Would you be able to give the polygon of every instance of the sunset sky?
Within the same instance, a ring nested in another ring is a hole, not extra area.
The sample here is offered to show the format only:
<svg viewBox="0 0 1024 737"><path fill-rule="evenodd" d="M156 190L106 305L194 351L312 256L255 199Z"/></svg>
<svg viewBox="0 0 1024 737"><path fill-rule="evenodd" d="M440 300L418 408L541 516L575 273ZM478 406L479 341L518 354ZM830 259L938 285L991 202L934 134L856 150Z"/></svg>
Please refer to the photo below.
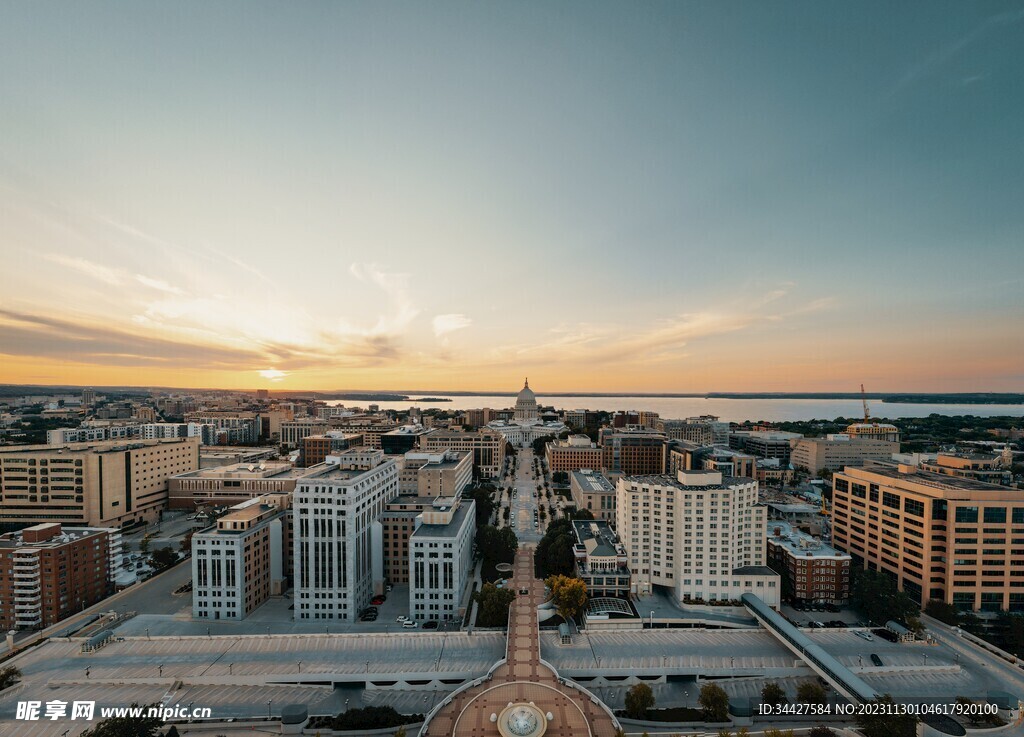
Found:
<svg viewBox="0 0 1024 737"><path fill-rule="evenodd" d="M1024 12L1019 3L975 2L382 2L0 2L0 382L243 388L516 390L526 374L538 391L855 391L863 381L871 391L1024 391Z"/></svg>

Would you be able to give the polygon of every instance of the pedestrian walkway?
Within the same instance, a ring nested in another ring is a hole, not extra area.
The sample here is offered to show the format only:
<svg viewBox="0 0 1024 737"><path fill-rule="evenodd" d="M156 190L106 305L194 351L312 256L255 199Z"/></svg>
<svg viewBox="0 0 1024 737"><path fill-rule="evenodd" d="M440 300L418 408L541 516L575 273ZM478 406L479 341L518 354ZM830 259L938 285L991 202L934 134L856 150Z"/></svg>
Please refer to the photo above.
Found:
<svg viewBox="0 0 1024 737"><path fill-rule="evenodd" d="M500 732L491 717L500 713L509 703L532 702L542 713L551 715L544 737L613 737L618 726L610 713L600 702L585 692L562 681L550 667L541 662L537 608L545 599L544 584L534 577L533 547L520 547L516 558L513 579L517 596L510 609L506 660L493 671L489 679L478 685L457 694L424 725L420 733L421 737L496 737Z"/></svg>

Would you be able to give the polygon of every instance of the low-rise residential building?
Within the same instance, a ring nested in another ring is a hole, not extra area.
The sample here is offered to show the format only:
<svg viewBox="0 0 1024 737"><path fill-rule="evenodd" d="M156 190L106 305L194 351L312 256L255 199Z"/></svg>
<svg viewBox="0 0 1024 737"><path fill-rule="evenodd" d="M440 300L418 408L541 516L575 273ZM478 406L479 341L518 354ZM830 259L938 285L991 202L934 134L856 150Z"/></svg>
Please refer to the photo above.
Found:
<svg viewBox="0 0 1024 737"><path fill-rule="evenodd" d="M793 603L806 604L829 604L842 605L847 603L850 593L851 555L838 551L822 541L782 521L769 521L768 526L767 547L768 565L780 574L784 593Z"/></svg>
<svg viewBox="0 0 1024 737"><path fill-rule="evenodd" d="M114 441L62 445L12 446L0 447L0 524L12 528L58 521L66 526L116 528L148 523L156 523L168 502L168 481L172 476L197 469L199 460L199 440L194 438L189 439Z"/></svg>
<svg viewBox="0 0 1024 737"><path fill-rule="evenodd" d="M5 631L48 627L100 601L113 592L113 577L121 562L122 554L121 534L117 529L82 527L64 527L59 523L43 523L0 536L0 625Z"/></svg>
<svg viewBox="0 0 1024 737"><path fill-rule="evenodd" d="M274 494L254 498L236 505L216 521L215 526L195 533L192 538L193 618L241 620L261 605L271 596L283 593L287 576L285 570L286 518L289 513L290 494Z"/></svg>
<svg viewBox="0 0 1024 737"><path fill-rule="evenodd" d="M184 422L202 425L215 425L217 432L217 444L227 445L253 443L258 441L260 436L260 420L256 413L222 410L204 410L184 413Z"/></svg>
<svg viewBox="0 0 1024 737"><path fill-rule="evenodd" d="M585 509L591 512L595 519L602 520L612 525L616 525L616 487L603 473L589 469L581 469L570 473L570 490L573 501L577 509Z"/></svg>
<svg viewBox="0 0 1024 737"><path fill-rule="evenodd" d="M886 460L899 451L900 447L898 442L870 437L858 437L845 434L831 434L823 438L810 438L800 437L791 441L791 451L790 464L795 468L802 468L814 474L823 469L834 472L848 466L863 466L867 460Z"/></svg>
<svg viewBox="0 0 1024 737"><path fill-rule="evenodd" d="M910 465L873 461L861 468L849 467L833 476L833 545L853 556L853 565L882 571L893 577L900 589L923 607L932 598L968 610L1024 612L1024 491L972 479L933 473Z"/></svg>
<svg viewBox="0 0 1024 737"><path fill-rule="evenodd" d="M409 616L415 620L444 620L458 618L463 593L473 568L473 547L476 529L475 514L475 502L457 497L438 497L415 518L415 529L408 539L409 555Z"/></svg>
<svg viewBox="0 0 1024 737"><path fill-rule="evenodd" d="M628 553L634 593L649 593L655 585L668 588L678 601L734 601L747 592L754 593L770 606L778 607L780 600L779 576L766 565L766 508L758 502L758 486L753 479L724 477L718 471L679 471L676 477L661 475L620 478L617 485L617 532Z"/></svg>
<svg viewBox="0 0 1024 737"><path fill-rule="evenodd" d="M548 470L552 473L559 472L568 473L582 468L599 469L603 461L603 450L586 435L578 434L561 440L555 439L545 445L545 458L548 466Z"/></svg>
<svg viewBox="0 0 1024 737"><path fill-rule="evenodd" d="M764 458L757 460L754 473L754 477L762 488L769 487L775 487L780 488L791 482L795 475L793 467L777 458Z"/></svg>
<svg viewBox="0 0 1024 737"><path fill-rule="evenodd" d="M574 520L573 525L576 574L586 585L589 598L604 596L628 598L630 593L630 574L627 551L609 525L604 520Z"/></svg>

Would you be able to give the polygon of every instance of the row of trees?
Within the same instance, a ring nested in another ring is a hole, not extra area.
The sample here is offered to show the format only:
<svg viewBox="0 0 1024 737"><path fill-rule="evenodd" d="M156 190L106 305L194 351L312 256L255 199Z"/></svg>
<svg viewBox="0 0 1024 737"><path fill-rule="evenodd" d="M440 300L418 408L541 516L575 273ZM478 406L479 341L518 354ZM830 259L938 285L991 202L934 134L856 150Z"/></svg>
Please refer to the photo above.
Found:
<svg viewBox="0 0 1024 737"><path fill-rule="evenodd" d="M923 629L918 618L919 608L907 594L898 590L895 580L885 573L854 567L851 572L851 592L850 599L852 606L858 610L871 622L883 625L886 621L894 620L906 623L908 628L918 632Z"/></svg>
<svg viewBox="0 0 1024 737"><path fill-rule="evenodd" d="M814 681L804 681L798 685L796 703L823 705L827 703L828 699L826 690L818 683ZM769 682L764 685L761 692L761 701L767 705L776 706L788 703L788 699L782 687L777 682Z"/></svg>

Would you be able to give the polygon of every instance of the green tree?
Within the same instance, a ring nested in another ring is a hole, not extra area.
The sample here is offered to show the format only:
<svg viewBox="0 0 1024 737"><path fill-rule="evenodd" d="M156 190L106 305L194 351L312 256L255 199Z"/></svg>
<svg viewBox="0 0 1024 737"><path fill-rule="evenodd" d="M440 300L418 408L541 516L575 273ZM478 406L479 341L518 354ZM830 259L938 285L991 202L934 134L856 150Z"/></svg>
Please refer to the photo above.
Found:
<svg viewBox="0 0 1024 737"><path fill-rule="evenodd" d="M836 737L836 733L831 729L824 725L818 725L809 730L808 737Z"/></svg>
<svg viewBox="0 0 1024 737"><path fill-rule="evenodd" d="M774 682L768 682L762 687L761 694L761 699L764 704L772 706L776 706L787 703L787 698L784 691L778 683Z"/></svg>
<svg viewBox="0 0 1024 737"><path fill-rule="evenodd" d="M706 683L700 690L698 701L702 711L704 720L710 722L723 722L728 720L728 711L729 701L727 693L721 687L714 683Z"/></svg>
<svg viewBox="0 0 1024 737"><path fill-rule="evenodd" d="M16 666L10 665L0 669L0 691L10 687L20 681L22 675L20 670Z"/></svg>
<svg viewBox="0 0 1024 737"><path fill-rule="evenodd" d="M95 725L81 733L81 737L155 737L158 728L162 726L162 721L156 717L112 717L99 722ZM133 703L130 707L139 707L138 703Z"/></svg>
<svg viewBox="0 0 1024 737"><path fill-rule="evenodd" d="M153 552L151 556L152 563L157 570L163 570L173 565L178 562L178 555L171 547L167 546L158 549Z"/></svg>
<svg viewBox="0 0 1024 737"><path fill-rule="evenodd" d="M149 553L150 543L150 535L147 534L141 539L139 547L140 553L144 556Z"/></svg>
<svg viewBox="0 0 1024 737"><path fill-rule="evenodd" d="M584 610L588 599L586 584L582 579L558 574L546 578L545 582L549 589L559 614L566 620L573 618Z"/></svg>
<svg viewBox="0 0 1024 737"><path fill-rule="evenodd" d="M406 727L404 725L399 727L394 733L394 737L406 737L407 733Z"/></svg>
<svg viewBox="0 0 1024 737"><path fill-rule="evenodd" d="M776 728L770 728L765 730L765 737L794 737L794 731L791 729L787 730L783 730Z"/></svg>
<svg viewBox="0 0 1024 737"><path fill-rule="evenodd" d="M649 710L653 708L655 704L655 698L651 687L645 683L638 683L630 688L625 695L625 712L630 718L637 719L645 719Z"/></svg>
<svg viewBox="0 0 1024 737"><path fill-rule="evenodd" d="M963 708L961 713L965 715L970 722L972 726L978 726L981 722L981 716L974 711L975 702L969 698L964 696L957 696L954 703Z"/></svg>
<svg viewBox="0 0 1024 737"><path fill-rule="evenodd" d="M551 522L542 538L537 545L535 553L535 566L538 577L545 578L551 575L560 574L569 576L573 575L575 566L575 559L573 550L574 540L570 521L563 519L558 519ZM542 507L538 516L543 519L547 515Z"/></svg>
<svg viewBox="0 0 1024 737"><path fill-rule="evenodd" d="M954 626L959 623L960 616L960 612L953 604L944 602L939 600L929 600L924 609L924 613L948 625Z"/></svg>
<svg viewBox="0 0 1024 737"><path fill-rule="evenodd" d="M188 555L191 551L191 543L194 532L190 531L184 536L179 545L181 553Z"/></svg>
<svg viewBox="0 0 1024 737"><path fill-rule="evenodd" d="M493 563L512 563L518 546L518 540L514 531L507 527L499 529L489 525L484 525L478 529L476 537L477 551L484 560Z"/></svg>
<svg viewBox="0 0 1024 737"><path fill-rule="evenodd" d="M592 512L587 509L578 509L574 510L566 509L566 518L570 520L594 520L595 518Z"/></svg>
<svg viewBox="0 0 1024 737"><path fill-rule="evenodd" d="M911 715L894 715L892 711L895 705L895 701L891 695L887 694L867 703L881 705L880 709L869 708L858 714L856 721L858 727L866 737L915 737L917 718Z"/></svg>
<svg viewBox="0 0 1024 737"><path fill-rule="evenodd" d="M852 573L851 603L870 620L877 624L883 624L889 620L905 621L910 617L918 614L918 607L905 593L898 590L895 581L883 572L855 568Z"/></svg>
<svg viewBox="0 0 1024 737"><path fill-rule="evenodd" d="M515 593L511 590L497 587L491 583L485 583L478 592L474 594L474 599L478 602L479 606L477 617L477 625L483 627L501 627L506 625L508 621L508 613L511 603L515 598Z"/></svg>
<svg viewBox="0 0 1024 737"><path fill-rule="evenodd" d="M827 703L827 694L824 688L818 683L814 681L806 681L799 684L797 691L797 702L803 704L818 704L823 705Z"/></svg>
<svg viewBox="0 0 1024 737"><path fill-rule="evenodd" d="M732 732L728 729L722 729L718 731L717 737L733 737Z"/></svg>

